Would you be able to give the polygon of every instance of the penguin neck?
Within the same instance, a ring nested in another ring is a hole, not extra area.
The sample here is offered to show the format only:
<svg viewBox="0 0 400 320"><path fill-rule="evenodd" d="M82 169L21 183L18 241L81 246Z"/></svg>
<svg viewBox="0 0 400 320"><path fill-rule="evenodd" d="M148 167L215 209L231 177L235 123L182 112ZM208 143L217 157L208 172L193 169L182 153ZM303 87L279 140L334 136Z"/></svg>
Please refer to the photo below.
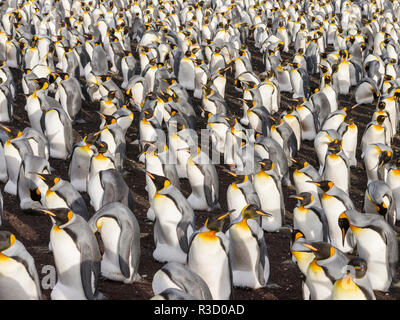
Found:
<svg viewBox="0 0 400 320"><path fill-rule="evenodd" d="M200 233L200 235L198 236L200 236L202 240L209 241L213 241L217 240L218 237L216 235L216 231L214 230L210 230L205 232Z"/></svg>

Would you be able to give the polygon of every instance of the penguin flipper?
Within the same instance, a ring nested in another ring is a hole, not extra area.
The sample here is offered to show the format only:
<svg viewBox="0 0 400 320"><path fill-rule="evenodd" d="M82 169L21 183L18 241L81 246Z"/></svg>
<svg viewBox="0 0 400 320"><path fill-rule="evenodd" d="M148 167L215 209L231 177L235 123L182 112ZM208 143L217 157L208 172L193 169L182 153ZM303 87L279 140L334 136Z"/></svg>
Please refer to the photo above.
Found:
<svg viewBox="0 0 400 320"><path fill-rule="evenodd" d="M259 259L259 263L257 266L257 273L258 279L261 285L265 286L268 281L270 273L270 268L268 252L265 239L263 230L255 220L250 220L247 222L253 236L256 240L258 244L260 252Z"/></svg>
<svg viewBox="0 0 400 320"><path fill-rule="evenodd" d="M136 233L137 238L137 232L131 232L136 228L128 221L124 221L124 225L118 220L119 225L120 223L121 232L119 237L118 246L118 254L119 264L121 272L125 278L129 279L131 275L130 274L130 266L129 268L130 263L129 259L130 255L137 255L136 250L132 253L132 246L134 238ZM136 257L134 267L135 265L134 272L137 272L138 261L137 257ZM140 244L139 246L139 252L140 250Z"/></svg>

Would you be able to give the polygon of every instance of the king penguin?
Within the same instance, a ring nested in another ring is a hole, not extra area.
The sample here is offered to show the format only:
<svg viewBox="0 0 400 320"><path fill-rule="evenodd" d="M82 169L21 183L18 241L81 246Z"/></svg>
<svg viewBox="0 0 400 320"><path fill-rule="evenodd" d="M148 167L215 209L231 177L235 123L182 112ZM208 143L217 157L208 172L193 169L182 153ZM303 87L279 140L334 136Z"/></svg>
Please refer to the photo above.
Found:
<svg viewBox="0 0 400 320"><path fill-rule="evenodd" d="M338 219L338 224L342 230L343 237L345 237L350 228L356 240L358 256L367 262L368 269L366 274L371 283L373 290L377 290L387 292L393 282L397 282L396 272L398 263L398 242L396 238L396 234L392 227L380 215L365 213L361 213L355 210L347 210L342 213Z"/></svg>
<svg viewBox="0 0 400 320"><path fill-rule="evenodd" d="M187 264L188 268L200 276L207 284L211 292L213 300L229 300L232 295L232 275L229 257L229 240L222 231L225 217L232 211L221 215L212 217L207 219L203 227L192 234L189 243L189 248L187 258Z"/></svg>
<svg viewBox="0 0 400 320"><path fill-rule="evenodd" d="M29 253L21 242L10 232L2 229L0 232L0 285L0 298L3 300L41 300L42 296L40 286L39 277L36 268L34 258Z"/></svg>
<svg viewBox="0 0 400 320"><path fill-rule="evenodd" d="M99 246L95 237L89 226L85 220L68 209L61 208L59 209L46 210L42 209L41 211L49 215L53 223L50 234L50 242L54 257L58 277L57 282L51 292L51 300L96 300L104 297L98 290L98 284L100 273L100 263L101 259Z"/></svg>
<svg viewBox="0 0 400 320"><path fill-rule="evenodd" d="M104 253L101 260L101 275L108 279L115 281L120 281L124 283L132 283L141 279L138 273L140 258L140 229L138 221L132 211L126 206L119 202L110 202L99 209L90 219L88 223L93 232L99 232L104 246Z"/></svg>
<svg viewBox="0 0 400 320"><path fill-rule="evenodd" d="M240 216L232 222L228 228L229 234L229 258L231 265L233 286L238 287L242 287L254 289L265 287L268 281L270 272L270 268L267 248L263 230L260 225L259 218L271 215L263 211L253 204L248 204L242 211Z"/></svg>

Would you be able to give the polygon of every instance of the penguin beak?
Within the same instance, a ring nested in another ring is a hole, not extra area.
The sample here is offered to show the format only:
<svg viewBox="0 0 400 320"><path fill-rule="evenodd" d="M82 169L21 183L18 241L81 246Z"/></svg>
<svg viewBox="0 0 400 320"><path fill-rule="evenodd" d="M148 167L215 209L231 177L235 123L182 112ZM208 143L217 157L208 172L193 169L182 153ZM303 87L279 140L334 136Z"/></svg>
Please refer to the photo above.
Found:
<svg viewBox="0 0 400 320"><path fill-rule="evenodd" d="M95 133L94 132L93 136L97 136L97 135L101 134L102 131L99 131Z"/></svg>
<svg viewBox="0 0 400 320"><path fill-rule="evenodd" d="M234 177L238 177L236 176L238 175L230 171L226 172Z"/></svg>
<svg viewBox="0 0 400 320"><path fill-rule="evenodd" d="M147 176L148 176L153 180L155 180L155 177L149 172L147 171L145 172Z"/></svg>
<svg viewBox="0 0 400 320"><path fill-rule="evenodd" d="M256 210L256 213L262 216L272 217L272 214L265 212L261 210Z"/></svg>
<svg viewBox="0 0 400 320"><path fill-rule="evenodd" d="M289 158L291 162L292 160L293 163L297 163L298 161L297 160L293 158Z"/></svg>
<svg viewBox="0 0 400 320"><path fill-rule="evenodd" d="M305 181L307 182L315 185L319 187L321 186L321 184L317 182L313 181Z"/></svg>
<svg viewBox="0 0 400 320"><path fill-rule="evenodd" d="M302 243L303 246L309 249L314 252L317 252L318 250L318 249L309 244L305 243Z"/></svg>
<svg viewBox="0 0 400 320"><path fill-rule="evenodd" d="M290 195L289 198L292 198L300 200L304 200L304 198L300 196L294 195Z"/></svg>
<svg viewBox="0 0 400 320"><path fill-rule="evenodd" d="M48 210L42 209L38 209L41 211L51 216L56 217L56 215L52 212Z"/></svg>
<svg viewBox="0 0 400 320"><path fill-rule="evenodd" d="M4 130L9 133L11 133L11 129L8 128L2 125L0 125L0 127Z"/></svg>
<svg viewBox="0 0 400 320"><path fill-rule="evenodd" d="M221 220L228 216L229 215L233 212L237 210L233 209L231 210L217 218L217 220Z"/></svg>
<svg viewBox="0 0 400 320"><path fill-rule="evenodd" d="M36 173L35 173L33 174L42 180L45 181L47 180L41 175Z"/></svg>

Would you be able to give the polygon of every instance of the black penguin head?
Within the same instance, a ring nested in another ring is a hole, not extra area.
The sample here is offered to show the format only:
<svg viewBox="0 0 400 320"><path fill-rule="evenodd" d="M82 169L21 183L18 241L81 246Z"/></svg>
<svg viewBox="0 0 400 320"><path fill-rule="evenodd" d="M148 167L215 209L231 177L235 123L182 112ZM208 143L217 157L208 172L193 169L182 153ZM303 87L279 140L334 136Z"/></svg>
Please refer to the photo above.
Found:
<svg viewBox="0 0 400 320"><path fill-rule="evenodd" d="M108 144L104 141L97 141L96 140L95 145L97 149L99 154L103 154L107 152L108 150Z"/></svg>
<svg viewBox="0 0 400 320"><path fill-rule="evenodd" d="M162 189L166 188L171 185L171 183L169 179L163 176L158 175L150 173L151 172L146 171L146 175L148 175L152 180L156 187L157 192L162 190Z"/></svg>
<svg viewBox="0 0 400 320"><path fill-rule="evenodd" d="M60 180L59 176L53 173L51 174L35 173L36 176L45 182L49 189L50 188L51 188L57 184Z"/></svg>
<svg viewBox="0 0 400 320"><path fill-rule="evenodd" d="M291 240L290 238L291 244L295 243L298 239L302 238L305 239L305 236L303 232L297 229L291 228L290 231Z"/></svg>
<svg viewBox="0 0 400 320"><path fill-rule="evenodd" d="M84 142L88 143L86 144L94 145L96 143L98 136L99 135L94 135L93 133L89 133L88 135L83 138Z"/></svg>
<svg viewBox="0 0 400 320"><path fill-rule="evenodd" d="M332 78L331 75L327 74L325 74L324 78L325 84L330 84L332 82Z"/></svg>
<svg viewBox="0 0 400 320"><path fill-rule="evenodd" d="M272 160L268 159L263 159L260 161L257 162L261 165L261 169L264 171L268 171L274 169L274 164Z"/></svg>
<svg viewBox="0 0 400 320"><path fill-rule="evenodd" d="M326 242L306 242L302 244L302 245L310 250L307 251L315 253L314 254L316 259L319 260L323 260L327 259L331 257L335 254L335 250L333 246Z"/></svg>
<svg viewBox="0 0 400 320"><path fill-rule="evenodd" d="M10 139L13 139L21 136L22 134L22 132L18 129L14 127L6 126L0 123L0 129L1 129L7 133Z"/></svg>
<svg viewBox="0 0 400 320"><path fill-rule="evenodd" d="M58 208L54 209L49 209L51 210L43 209L39 209L44 213L49 214L56 225L57 226L62 226L66 224L71 221L74 216L73 212L68 208Z"/></svg>
<svg viewBox="0 0 400 320"><path fill-rule="evenodd" d="M358 257L354 257L348 262L348 266L351 267L346 271L350 272L354 272L356 278L359 279L364 277L367 271L367 262L363 259Z"/></svg>
<svg viewBox="0 0 400 320"><path fill-rule="evenodd" d="M225 219L230 213L234 211L235 210L232 210L219 216L218 217L214 216L211 217L206 219L205 225L207 229L216 233L222 231L224 225Z"/></svg>
<svg viewBox="0 0 400 320"><path fill-rule="evenodd" d="M379 125L382 125L385 120L387 116L385 115L379 115L376 120Z"/></svg>
<svg viewBox="0 0 400 320"><path fill-rule="evenodd" d="M380 203L376 205L376 209L379 214L385 218L388 211L388 209L385 203L383 202L381 203Z"/></svg>
<svg viewBox="0 0 400 320"><path fill-rule="evenodd" d="M14 244L16 239L14 235L10 232L5 230L1 230L0 233L0 252L1 252L9 248Z"/></svg>
<svg viewBox="0 0 400 320"><path fill-rule="evenodd" d="M354 120L350 114L347 114L344 120L345 123L349 124L353 124L354 122Z"/></svg>
<svg viewBox="0 0 400 320"><path fill-rule="evenodd" d="M308 205L314 201L312 194L309 192L303 192L297 195L291 195L290 198L294 198L299 200L300 201L300 205L303 206L303 207Z"/></svg>
<svg viewBox="0 0 400 320"><path fill-rule="evenodd" d="M345 239L347 232L350 227L350 222L348 217L344 211L339 217L338 220L338 224L340 229L342 233L342 243L344 246Z"/></svg>
<svg viewBox="0 0 400 320"><path fill-rule="evenodd" d="M380 101L378 104L377 108L380 110L384 110L386 106L386 102L384 101Z"/></svg>
<svg viewBox="0 0 400 320"><path fill-rule="evenodd" d="M392 152L388 150L385 150L380 153L378 162L379 164L379 168L388 163L392 160L393 156L393 154Z"/></svg>
<svg viewBox="0 0 400 320"><path fill-rule="evenodd" d="M249 204L243 208L241 213L244 220L245 219L255 219L261 216L272 216L272 215L263 211L257 206L253 204Z"/></svg>
<svg viewBox="0 0 400 320"><path fill-rule="evenodd" d="M248 179L248 175L239 175L234 173L230 171L227 172L234 177L234 181L236 184L240 184L246 182Z"/></svg>
<svg viewBox="0 0 400 320"><path fill-rule="evenodd" d="M324 180L319 182L312 181L308 181L306 182L311 183L317 186L322 189L324 193L328 192L334 185L332 181Z"/></svg>
<svg viewBox="0 0 400 320"><path fill-rule="evenodd" d="M340 152L342 148L342 140L335 139L335 140L329 143L328 146L328 150L333 153L336 154Z"/></svg>
<svg viewBox="0 0 400 320"><path fill-rule="evenodd" d="M308 162L303 159L299 158L299 159L290 158L291 162L295 165L294 166L297 170L301 170L302 169L308 165Z"/></svg>

